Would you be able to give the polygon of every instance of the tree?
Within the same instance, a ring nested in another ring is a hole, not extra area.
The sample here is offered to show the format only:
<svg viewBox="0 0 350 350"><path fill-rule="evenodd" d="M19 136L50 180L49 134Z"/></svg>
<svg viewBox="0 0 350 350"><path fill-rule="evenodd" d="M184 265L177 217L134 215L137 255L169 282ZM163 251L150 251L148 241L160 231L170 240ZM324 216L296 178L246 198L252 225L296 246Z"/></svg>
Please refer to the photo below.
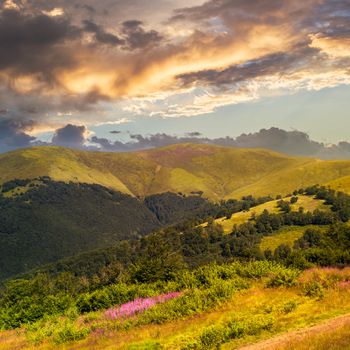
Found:
<svg viewBox="0 0 350 350"><path fill-rule="evenodd" d="M287 260L287 259L291 254L291 249L288 245L284 244L280 244L275 250L274 254L274 258L278 261L283 261Z"/></svg>
<svg viewBox="0 0 350 350"><path fill-rule="evenodd" d="M294 204L298 202L298 197L294 196L290 198L290 203L293 204Z"/></svg>
<svg viewBox="0 0 350 350"><path fill-rule="evenodd" d="M182 256L179 252L174 250L170 243L165 239L164 234L160 233L152 234L141 240L140 256L134 265L131 269L131 279L137 282L154 282L160 280L165 280L165 281L173 279L176 274L185 267L185 265Z"/></svg>

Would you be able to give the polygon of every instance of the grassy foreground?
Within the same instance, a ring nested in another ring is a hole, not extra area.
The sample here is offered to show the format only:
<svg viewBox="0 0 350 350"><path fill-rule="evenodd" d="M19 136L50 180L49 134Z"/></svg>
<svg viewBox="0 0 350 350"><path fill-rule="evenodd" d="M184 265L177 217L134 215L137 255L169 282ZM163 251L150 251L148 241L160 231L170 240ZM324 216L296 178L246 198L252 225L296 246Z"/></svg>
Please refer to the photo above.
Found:
<svg viewBox="0 0 350 350"><path fill-rule="evenodd" d="M236 349L289 331L312 326L319 323L350 312L350 273L350 268L342 270L331 268L314 268L301 274L294 282L290 279L273 277L253 278L250 287L236 292L230 297L222 299L206 311L164 322L154 321L146 324L136 320L144 320L145 316L141 314L123 323L107 320L103 311L91 313L74 319L74 327L89 327L95 330L83 340L63 344L53 343L48 339L37 340L42 329L34 327L17 331L8 331L0 333L0 350L21 349L25 350L78 349L82 350L95 349L175 349L214 349L221 345L223 349ZM310 349L325 349L330 340L334 337L340 345L349 335L348 328L334 328L330 334L304 334L302 344L320 344L319 347L308 347ZM283 343L272 349L306 349L307 347L294 347L295 342ZM164 304L163 312L170 311L173 303ZM40 327L48 327L50 322L44 323ZM66 322L62 317L60 324Z"/></svg>
<svg viewBox="0 0 350 350"><path fill-rule="evenodd" d="M323 350L345 350L350 349L350 314L347 315L336 317L311 327L289 332L264 341L242 347L241 350Z"/></svg>

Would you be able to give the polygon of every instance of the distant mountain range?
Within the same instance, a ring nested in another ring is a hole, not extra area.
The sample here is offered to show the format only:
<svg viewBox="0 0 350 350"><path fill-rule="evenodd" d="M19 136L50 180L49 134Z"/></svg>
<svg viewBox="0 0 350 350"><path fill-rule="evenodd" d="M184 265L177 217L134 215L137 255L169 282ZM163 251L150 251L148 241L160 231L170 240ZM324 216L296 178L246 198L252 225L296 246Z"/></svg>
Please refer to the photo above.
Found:
<svg viewBox="0 0 350 350"><path fill-rule="evenodd" d="M324 184L343 191L350 191L350 161L328 161L310 158L293 157L262 149L244 149L191 143L168 146L151 150L125 153L109 153L82 151L59 147L37 147L19 150L0 155L0 184L18 178L22 179L49 176L54 180L59 181L98 184L132 196L143 197L152 194L167 192L190 194L194 192L203 192L203 196L213 200L219 200L225 198L235 198L251 194L256 196L267 195L287 194L297 188L315 184Z"/></svg>

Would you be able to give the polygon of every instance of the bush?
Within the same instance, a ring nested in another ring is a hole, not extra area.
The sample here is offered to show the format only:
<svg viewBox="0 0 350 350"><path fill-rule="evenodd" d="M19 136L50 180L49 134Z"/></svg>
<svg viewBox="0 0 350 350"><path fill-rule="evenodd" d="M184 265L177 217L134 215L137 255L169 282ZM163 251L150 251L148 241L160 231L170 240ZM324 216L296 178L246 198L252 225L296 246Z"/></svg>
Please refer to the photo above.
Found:
<svg viewBox="0 0 350 350"><path fill-rule="evenodd" d="M300 272L299 270L291 269L284 269L273 275L272 276L267 283L267 287L281 287L279 286L287 287L291 287L297 284L297 277L299 276Z"/></svg>
<svg viewBox="0 0 350 350"><path fill-rule="evenodd" d="M67 318L61 319L50 317L41 320L26 327L26 332L28 340L37 344L49 338L54 344L61 344L74 341L80 340L85 338L91 331L86 327L77 326L72 319Z"/></svg>
<svg viewBox="0 0 350 350"><path fill-rule="evenodd" d="M304 290L304 294L307 296L319 299L322 299L324 296L324 289L321 283L314 281L313 282L305 284L303 290Z"/></svg>
<svg viewBox="0 0 350 350"><path fill-rule="evenodd" d="M64 322L60 329L58 329L55 333L53 338L53 342L56 344L61 344L69 342L76 341L83 339L89 334L89 329L84 327L85 328L79 328L74 324L71 322L67 321L65 322Z"/></svg>
<svg viewBox="0 0 350 350"><path fill-rule="evenodd" d="M281 306L280 310L284 313L286 314L290 313L296 309L298 304L297 304L296 300L290 300Z"/></svg>

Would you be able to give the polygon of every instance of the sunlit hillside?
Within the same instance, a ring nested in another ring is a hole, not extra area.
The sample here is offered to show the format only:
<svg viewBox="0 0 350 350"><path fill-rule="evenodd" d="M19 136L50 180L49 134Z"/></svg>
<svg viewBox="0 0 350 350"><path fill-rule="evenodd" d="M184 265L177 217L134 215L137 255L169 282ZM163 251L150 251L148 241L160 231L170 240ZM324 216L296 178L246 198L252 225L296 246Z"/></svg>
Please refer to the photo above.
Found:
<svg viewBox="0 0 350 350"><path fill-rule="evenodd" d="M225 233L231 233L234 226L242 224L250 220L253 216L262 214L265 209L271 213L278 213L281 211L278 205L278 200L273 200L259 205L251 208L248 210L235 213L228 219L227 217L223 217L215 220L216 223L220 224L223 228ZM311 196L301 195L297 195L298 200L295 204L291 204L291 209L294 211L298 211L300 207L305 211L313 212L315 209L322 210L330 210L329 206L325 205L324 201L315 199ZM284 198L283 200L289 201L291 198ZM204 227L207 224L202 224Z"/></svg>
<svg viewBox="0 0 350 350"><path fill-rule="evenodd" d="M0 181L4 182L16 178L34 178L40 176L47 175L56 180L91 183L97 183L136 196L141 196L169 191L189 194L193 192L202 191L205 197L215 200L226 198L236 198L250 194L257 196L264 195L285 195L297 188L315 184L329 184L334 187L348 189L339 179L350 175L350 161L324 161L308 158L299 158L291 157L263 149L239 149L197 144L180 144L152 150L130 153L109 153L81 151L58 147L38 147L14 151L0 156Z"/></svg>

